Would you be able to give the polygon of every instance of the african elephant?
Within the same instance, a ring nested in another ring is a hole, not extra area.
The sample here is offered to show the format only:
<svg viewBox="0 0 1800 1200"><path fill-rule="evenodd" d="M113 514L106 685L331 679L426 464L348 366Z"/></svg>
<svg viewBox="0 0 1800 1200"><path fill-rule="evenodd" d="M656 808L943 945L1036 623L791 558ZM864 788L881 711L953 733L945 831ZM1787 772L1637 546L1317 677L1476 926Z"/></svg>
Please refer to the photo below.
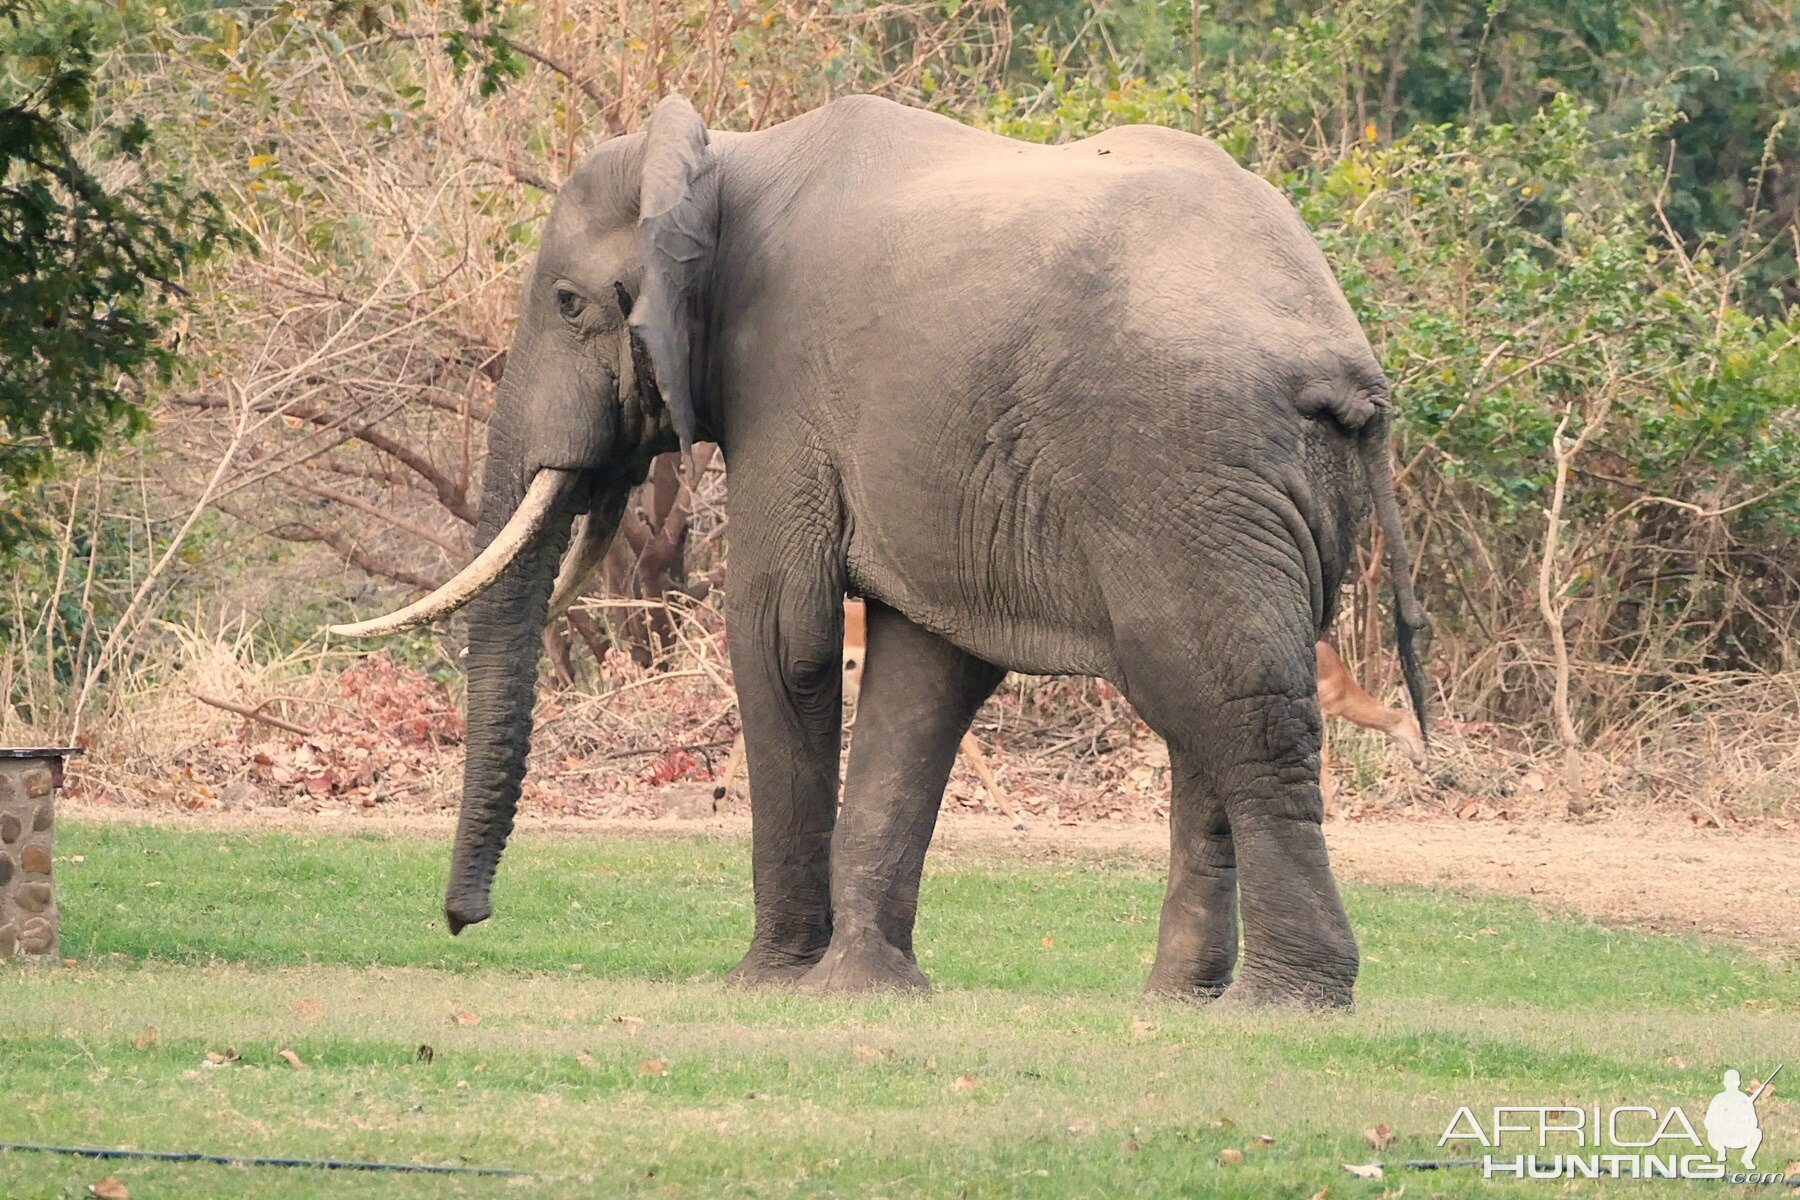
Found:
<svg viewBox="0 0 1800 1200"><path fill-rule="evenodd" d="M1385 534L1399 645L1415 707L1423 708L1411 634L1422 627L1388 461L1389 386L1320 252L1281 194L1204 137L1133 126L1062 146L1023 144L875 97L851 97L755 134L709 132L687 101L669 97L640 132L605 142L578 167L555 201L530 275L490 432L476 558L444 588L393 615L336 630L362 636L406 628L468 606L468 734L462 805L445 908L452 932L483 919L524 774L540 640L560 568L565 597L603 551L652 455L713 440L729 463L731 540L726 616L753 793L754 938L731 979L824 989L925 988L911 938L923 863L960 735L1006 671L1100 676L1115 684L1171 749L1172 855L1150 991L1240 1001L1350 1002L1359 959L1322 840L1314 642L1331 617L1370 500ZM839 806L842 597L868 598L867 660L857 731ZM1245 955L1234 980L1240 905ZM575 517L583 534L563 561Z"/></svg>

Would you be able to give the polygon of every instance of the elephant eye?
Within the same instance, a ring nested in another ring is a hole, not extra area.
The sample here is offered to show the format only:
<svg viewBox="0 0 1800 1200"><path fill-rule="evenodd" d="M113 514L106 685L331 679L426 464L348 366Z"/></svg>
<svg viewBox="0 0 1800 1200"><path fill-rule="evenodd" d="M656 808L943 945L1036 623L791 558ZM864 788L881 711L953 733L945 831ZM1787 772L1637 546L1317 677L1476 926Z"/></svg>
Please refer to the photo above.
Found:
<svg viewBox="0 0 1800 1200"><path fill-rule="evenodd" d="M586 305L586 299L579 293L571 289L565 287L556 289L555 299L559 313L565 320L573 322L579 319Z"/></svg>

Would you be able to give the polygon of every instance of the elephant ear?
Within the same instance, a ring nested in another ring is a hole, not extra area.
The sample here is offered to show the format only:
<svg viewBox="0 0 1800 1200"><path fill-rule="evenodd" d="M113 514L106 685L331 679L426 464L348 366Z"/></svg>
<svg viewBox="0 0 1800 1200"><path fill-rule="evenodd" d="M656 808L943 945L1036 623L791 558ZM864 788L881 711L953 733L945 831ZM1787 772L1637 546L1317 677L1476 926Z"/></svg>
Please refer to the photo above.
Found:
<svg viewBox="0 0 1800 1200"><path fill-rule="evenodd" d="M718 178L703 122L686 99L673 95L660 102L647 123L639 207L639 246L644 276L642 288L628 322L648 353L657 389L670 413L684 453L691 451L697 424L692 377L699 352L702 296L716 246L719 215Z"/></svg>

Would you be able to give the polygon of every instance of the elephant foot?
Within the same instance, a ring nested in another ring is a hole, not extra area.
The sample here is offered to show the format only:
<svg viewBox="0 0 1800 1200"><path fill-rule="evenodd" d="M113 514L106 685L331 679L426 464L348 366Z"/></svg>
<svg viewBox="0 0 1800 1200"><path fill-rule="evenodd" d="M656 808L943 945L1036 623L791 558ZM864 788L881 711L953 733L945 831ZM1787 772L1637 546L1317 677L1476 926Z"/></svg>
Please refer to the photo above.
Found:
<svg viewBox="0 0 1800 1200"><path fill-rule="evenodd" d="M1197 979L1174 972L1164 972L1159 968L1153 970L1143 988L1146 995L1187 1002L1204 1003L1218 999L1228 988L1232 982L1229 974L1219 978L1203 978Z"/></svg>
<svg viewBox="0 0 1800 1200"><path fill-rule="evenodd" d="M824 949L788 949L753 941L743 958L723 977L727 985L757 988L787 988L798 984L820 961Z"/></svg>
<svg viewBox="0 0 1800 1200"><path fill-rule="evenodd" d="M1245 972L1219 995L1219 1004L1231 1007L1287 1007L1318 1011L1349 1008L1354 1004L1353 982L1302 978L1278 979Z"/></svg>
<svg viewBox="0 0 1800 1200"><path fill-rule="evenodd" d="M800 990L812 994L862 993L887 990L925 994L932 986L915 963L900 950L873 934L834 942L825 954L800 983Z"/></svg>

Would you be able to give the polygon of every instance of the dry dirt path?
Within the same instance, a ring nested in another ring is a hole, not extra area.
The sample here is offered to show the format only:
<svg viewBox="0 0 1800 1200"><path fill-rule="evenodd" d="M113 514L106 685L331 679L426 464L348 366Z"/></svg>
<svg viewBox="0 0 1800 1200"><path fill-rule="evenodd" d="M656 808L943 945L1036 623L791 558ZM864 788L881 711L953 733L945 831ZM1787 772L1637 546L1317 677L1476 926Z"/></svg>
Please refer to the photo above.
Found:
<svg viewBox="0 0 1800 1200"><path fill-rule="evenodd" d="M1744 832L1697 831L1686 825L1610 822L1587 825L1545 824L1492 825L1393 823L1338 826L1328 833L1334 862L1345 876L1374 882L1427 884L1462 891L1496 893L1526 898L1543 909L1577 912L1605 924L1722 938L1788 954L1800 953L1800 834L1771 830Z"/></svg>
<svg viewBox="0 0 1800 1200"><path fill-rule="evenodd" d="M1800 833L1775 830L1701 831L1684 824L1613 821L1589 824L1513 823L1333 822L1326 829L1334 865L1344 878L1386 884L1416 884L1523 898L1544 911L1573 912L1604 924L1728 939L1784 955L1800 953ZM1124 853L1159 862L1166 853L1166 828L1159 824L1035 825L1020 833L999 819L947 814L940 825L938 846L948 854L991 853L1002 847L1027 858L1083 857L1098 853ZM297 814L278 809L195 813L67 804L65 818L224 830L357 831L449 836L455 821L448 815ZM521 831L573 835L747 835L748 819L734 815L626 819L519 819ZM676 810L704 811L697 802L672 804Z"/></svg>

